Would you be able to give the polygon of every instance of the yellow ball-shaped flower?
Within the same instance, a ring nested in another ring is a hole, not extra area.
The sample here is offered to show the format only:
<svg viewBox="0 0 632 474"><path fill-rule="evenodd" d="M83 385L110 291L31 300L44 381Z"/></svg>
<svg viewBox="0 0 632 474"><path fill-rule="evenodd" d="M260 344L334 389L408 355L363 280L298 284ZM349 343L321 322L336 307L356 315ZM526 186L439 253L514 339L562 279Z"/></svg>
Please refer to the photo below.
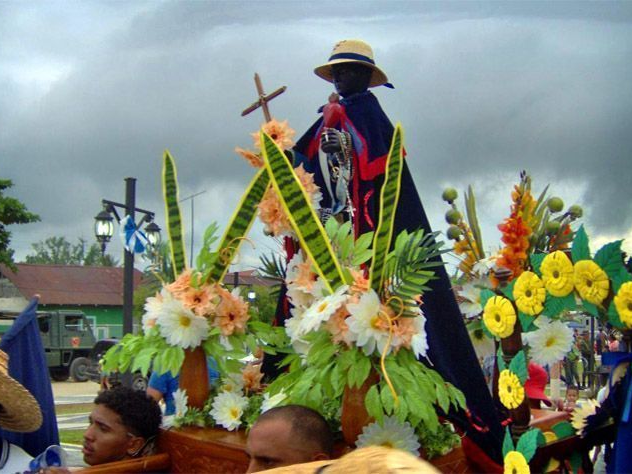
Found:
<svg viewBox="0 0 632 474"><path fill-rule="evenodd" d="M620 318L621 322L629 328L632 328L632 282L625 282L619 289L614 299L615 306Z"/></svg>
<svg viewBox="0 0 632 474"><path fill-rule="evenodd" d="M530 469L528 464L523 454L517 451L509 451L504 458L504 474L530 474Z"/></svg>
<svg viewBox="0 0 632 474"><path fill-rule="evenodd" d="M540 268L542 275L542 280L547 291L552 295L558 297L562 297L566 296L573 291L574 286L573 279L573 267L572 263L565 253L558 250L547 255L543 260Z"/></svg>
<svg viewBox="0 0 632 474"><path fill-rule="evenodd" d="M525 393L524 388L521 384L517 375L506 368L499 374L498 385L499 397L501 402L506 408L511 409L517 408L524 400Z"/></svg>
<svg viewBox="0 0 632 474"><path fill-rule="evenodd" d="M483 313L483 321L490 332L495 336L502 338L510 336L513 332L516 321L516 312L511 302L506 298L499 296L493 296L487 300Z"/></svg>
<svg viewBox="0 0 632 474"><path fill-rule="evenodd" d="M543 309L544 302L546 298L546 291L542 281L535 273L528 271L524 271L516 281L513 290L513 295L517 308L524 313L533 316L539 314Z"/></svg>
<svg viewBox="0 0 632 474"><path fill-rule="evenodd" d="M574 284L581 298L590 303L597 305L601 303L605 299L608 294L609 288L609 280L607 275L593 260L581 260L574 265Z"/></svg>

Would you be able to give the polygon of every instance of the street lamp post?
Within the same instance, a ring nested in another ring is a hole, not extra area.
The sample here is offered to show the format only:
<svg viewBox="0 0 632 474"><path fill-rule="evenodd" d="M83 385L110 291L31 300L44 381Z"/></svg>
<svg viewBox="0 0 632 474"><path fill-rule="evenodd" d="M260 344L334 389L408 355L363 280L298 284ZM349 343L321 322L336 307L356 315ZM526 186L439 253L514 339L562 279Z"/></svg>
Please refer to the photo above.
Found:
<svg viewBox="0 0 632 474"><path fill-rule="evenodd" d="M104 199L102 201L104 208L95 218L95 235L97 240L101 245L101 249L103 253L114 232L112 220L112 214L120 224L121 218L117 212L117 208L124 210L125 215L129 215L133 223L136 211L142 213L143 217L137 228L144 222L148 222L145 230L150 246L157 246L160 241L160 228L153 222L154 216L153 212L135 207L135 190L136 178L125 178L126 186L126 195L125 204L119 203ZM123 307L123 335L133 332L133 272L134 254L132 250L125 248L124 253Z"/></svg>

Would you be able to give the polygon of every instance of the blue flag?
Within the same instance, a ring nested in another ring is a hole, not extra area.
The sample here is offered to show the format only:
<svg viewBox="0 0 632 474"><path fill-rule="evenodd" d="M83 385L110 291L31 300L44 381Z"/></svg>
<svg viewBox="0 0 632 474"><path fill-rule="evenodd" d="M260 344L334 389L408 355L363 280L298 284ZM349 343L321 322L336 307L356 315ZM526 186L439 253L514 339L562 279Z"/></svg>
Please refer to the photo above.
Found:
<svg viewBox="0 0 632 474"><path fill-rule="evenodd" d="M38 430L31 433L18 433L0 430L0 437L23 448L27 452L34 457L44 451L48 446L59 443L58 430L51 383L44 350L39 331L36 312L38 304L38 298L33 298L27 307L17 318L7 333L2 336L0 348L9 355L9 375L23 385L34 397L40 405L43 417L43 424Z"/></svg>

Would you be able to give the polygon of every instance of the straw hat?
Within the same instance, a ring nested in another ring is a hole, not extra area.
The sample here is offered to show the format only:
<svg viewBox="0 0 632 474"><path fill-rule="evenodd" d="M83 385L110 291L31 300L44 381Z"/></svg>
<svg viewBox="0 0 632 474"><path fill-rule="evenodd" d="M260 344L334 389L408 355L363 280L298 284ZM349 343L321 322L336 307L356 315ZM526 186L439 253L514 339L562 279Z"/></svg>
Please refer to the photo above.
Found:
<svg viewBox="0 0 632 474"><path fill-rule="evenodd" d="M329 82L333 82L331 66L335 64L350 63L356 63L364 65L372 69L373 71L369 85L369 87L374 87L387 84L388 80L386 75L375 63L371 46L364 41L351 39L340 41L335 45L327 63L314 69L316 75Z"/></svg>
<svg viewBox="0 0 632 474"><path fill-rule="evenodd" d="M426 461L404 451L380 446L372 446L355 450L337 460L321 461L284 467L263 471L268 474L384 474L402 472L422 474L437 474L441 473L435 467Z"/></svg>
<svg viewBox="0 0 632 474"><path fill-rule="evenodd" d="M8 356L4 351L0 350L0 428L8 431L21 432L31 432L37 430L42 424L42 415L40 407L38 403L28 390L15 380L8 373Z"/></svg>

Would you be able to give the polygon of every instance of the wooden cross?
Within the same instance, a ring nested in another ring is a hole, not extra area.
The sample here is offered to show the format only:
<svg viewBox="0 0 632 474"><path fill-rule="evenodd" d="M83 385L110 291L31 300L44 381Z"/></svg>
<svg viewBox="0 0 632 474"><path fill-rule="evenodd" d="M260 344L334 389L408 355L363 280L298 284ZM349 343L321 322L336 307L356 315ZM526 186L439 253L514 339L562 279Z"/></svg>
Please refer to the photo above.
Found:
<svg viewBox="0 0 632 474"><path fill-rule="evenodd" d="M266 122L270 122L272 118L270 114L268 106L268 102L269 102L281 94L286 90L286 85L278 89L266 96L264 92L262 84L259 75L255 72L254 78L258 94L259 94L259 99L243 111L241 114L242 117L247 115L255 110L260 107L262 108Z"/></svg>

